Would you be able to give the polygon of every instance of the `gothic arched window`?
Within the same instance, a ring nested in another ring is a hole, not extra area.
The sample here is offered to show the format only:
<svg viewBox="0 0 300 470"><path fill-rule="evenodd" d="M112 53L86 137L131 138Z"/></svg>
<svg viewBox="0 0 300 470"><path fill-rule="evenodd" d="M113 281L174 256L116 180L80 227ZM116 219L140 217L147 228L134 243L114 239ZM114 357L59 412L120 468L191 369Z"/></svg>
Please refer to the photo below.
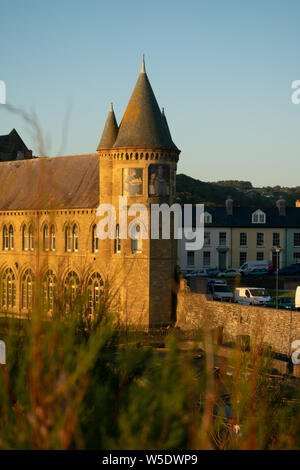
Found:
<svg viewBox="0 0 300 470"><path fill-rule="evenodd" d="M92 235L92 252L96 253L97 251L98 253L99 240L97 236L96 230L97 226L95 225L93 226Z"/></svg>
<svg viewBox="0 0 300 470"><path fill-rule="evenodd" d="M77 252L78 250L78 232L79 234L78 226L75 224L72 231L73 241L72 245L73 251Z"/></svg>
<svg viewBox="0 0 300 470"><path fill-rule="evenodd" d="M21 295L22 309L30 310L32 309L33 301L33 277L31 269L27 269L22 277L21 284Z"/></svg>
<svg viewBox="0 0 300 470"><path fill-rule="evenodd" d="M65 279L65 290L67 295L71 301L72 302L74 301L77 296L79 292L80 286L80 282L79 277L75 271L70 271L67 275Z"/></svg>
<svg viewBox="0 0 300 470"><path fill-rule="evenodd" d="M45 225L43 229L43 247L44 251L49 251L49 230L48 225Z"/></svg>
<svg viewBox="0 0 300 470"><path fill-rule="evenodd" d="M116 227L114 243L114 253L121 253L121 243L119 226L117 223Z"/></svg>
<svg viewBox="0 0 300 470"><path fill-rule="evenodd" d="M70 252L72 248L72 241L71 230L68 224L65 228L65 250L66 252Z"/></svg>
<svg viewBox="0 0 300 470"><path fill-rule="evenodd" d="M53 310L55 294L57 282L57 278L52 270L48 270L44 278L43 287L43 294L44 308L49 311L49 310Z"/></svg>
<svg viewBox="0 0 300 470"><path fill-rule="evenodd" d="M139 224L136 224L131 230L131 239L132 253L141 253L142 251L142 246L141 229Z"/></svg>
<svg viewBox="0 0 300 470"><path fill-rule="evenodd" d="M8 230L6 225L4 225L3 230L3 250L7 250L9 249L9 245Z"/></svg>
<svg viewBox="0 0 300 470"><path fill-rule="evenodd" d="M11 268L7 268L4 273L2 279L2 306L6 309L10 309L15 307L16 305L16 282L14 273Z"/></svg>
<svg viewBox="0 0 300 470"><path fill-rule="evenodd" d="M34 233L32 225L29 226L29 232L28 230L29 236L29 250L32 251L34 250Z"/></svg>
<svg viewBox="0 0 300 470"><path fill-rule="evenodd" d="M98 308L100 301L100 296L102 291L103 293L104 284L101 276L99 273L95 272L90 277L88 283L88 304L89 312L92 313Z"/></svg>
<svg viewBox="0 0 300 470"><path fill-rule="evenodd" d="M55 251L56 247L55 229L54 225L51 225L50 230L50 249L51 251Z"/></svg>
<svg viewBox="0 0 300 470"><path fill-rule="evenodd" d="M14 249L14 230L12 225L10 225L9 228L9 249L12 250Z"/></svg>
<svg viewBox="0 0 300 470"><path fill-rule="evenodd" d="M23 251L27 251L28 249L28 234L27 227L28 226L24 225L22 231L22 247Z"/></svg>

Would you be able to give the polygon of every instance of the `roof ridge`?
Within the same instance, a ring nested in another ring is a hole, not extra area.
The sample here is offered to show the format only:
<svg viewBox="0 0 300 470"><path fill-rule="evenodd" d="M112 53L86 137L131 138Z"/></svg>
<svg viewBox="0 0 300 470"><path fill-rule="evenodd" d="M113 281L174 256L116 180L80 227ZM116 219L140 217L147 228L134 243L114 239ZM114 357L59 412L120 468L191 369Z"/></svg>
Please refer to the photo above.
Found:
<svg viewBox="0 0 300 470"><path fill-rule="evenodd" d="M64 158L85 157L93 156L97 157L99 153L87 153L85 154L64 155L61 155L45 157L30 158L22 160L18 160L0 161L0 165L7 164L25 164L31 162L36 162L44 160L50 160L58 158Z"/></svg>

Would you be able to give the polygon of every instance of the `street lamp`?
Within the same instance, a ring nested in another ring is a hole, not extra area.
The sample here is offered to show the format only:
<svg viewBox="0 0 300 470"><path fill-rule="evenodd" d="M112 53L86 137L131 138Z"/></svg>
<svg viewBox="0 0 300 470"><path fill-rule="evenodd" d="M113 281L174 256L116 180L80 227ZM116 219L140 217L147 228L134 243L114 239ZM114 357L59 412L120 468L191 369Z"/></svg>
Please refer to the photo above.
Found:
<svg viewBox="0 0 300 470"><path fill-rule="evenodd" d="M273 248L275 248L276 256L276 291L276 309L278 309L278 299L279 281L279 255L281 250L280 250L279 246L277 246Z"/></svg>

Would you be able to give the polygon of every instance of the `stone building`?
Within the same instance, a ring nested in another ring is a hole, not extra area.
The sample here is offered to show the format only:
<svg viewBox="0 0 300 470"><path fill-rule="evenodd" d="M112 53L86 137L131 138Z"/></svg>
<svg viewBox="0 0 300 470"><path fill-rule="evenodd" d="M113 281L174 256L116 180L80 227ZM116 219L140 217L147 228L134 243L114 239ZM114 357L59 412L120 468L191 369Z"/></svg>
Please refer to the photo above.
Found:
<svg viewBox="0 0 300 470"><path fill-rule="evenodd" d="M56 292L62 289L70 289L73 298L81 291L86 292L88 312L93 313L99 304L104 283L110 282L118 296L121 318L124 323L145 327L154 327L168 324L176 318L176 283L174 277L177 260L177 243L173 240L161 240L121 238L117 223L114 238L98 239L95 226L99 220L96 213L99 204L111 204L116 208L117 222L119 215L119 195L127 196L127 205L143 204L149 209L153 203L173 203L177 163L180 152L172 140L165 115L159 108L146 73L144 61L141 72L120 125L118 127L112 105L96 153L92 154L4 162L0 163L0 219L1 241L0 259L1 279L1 311L16 313L27 313L32 307L35 279L40 278L43 286L43 301L49 310L53 309ZM128 223L137 216L128 216ZM148 211L149 228L151 223Z"/></svg>
<svg viewBox="0 0 300 470"><path fill-rule="evenodd" d="M287 207L284 199L279 199L276 203L276 207L270 208L259 208L235 207L232 198L227 198L224 207L206 206L204 214L204 244L202 249L197 251L186 251L185 246L186 239L178 240L178 264L184 272L202 269L216 268L222 270L230 268L238 268L248 261L271 261L275 270L279 262L279 269L291 264L300 262L300 207Z"/></svg>
<svg viewBox="0 0 300 470"><path fill-rule="evenodd" d="M9 134L0 136L0 162L5 161L20 160L32 158L32 151L29 149L27 147L15 129L13 129Z"/></svg>

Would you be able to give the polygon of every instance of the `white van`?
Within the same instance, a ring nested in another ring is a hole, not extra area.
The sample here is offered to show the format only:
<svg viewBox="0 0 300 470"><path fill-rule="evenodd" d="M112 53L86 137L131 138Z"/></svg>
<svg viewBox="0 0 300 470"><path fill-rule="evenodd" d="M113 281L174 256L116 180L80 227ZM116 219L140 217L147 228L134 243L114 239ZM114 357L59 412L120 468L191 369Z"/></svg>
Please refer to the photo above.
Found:
<svg viewBox="0 0 300 470"><path fill-rule="evenodd" d="M297 286L295 296L295 309L300 309L300 286Z"/></svg>
<svg viewBox="0 0 300 470"><path fill-rule="evenodd" d="M235 288L235 302L242 304L249 305L264 305L272 299L268 292L265 288L247 287L241 288Z"/></svg>
<svg viewBox="0 0 300 470"><path fill-rule="evenodd" d="M240 267L240 271L242 274L246 274L254 270L264 268L268 270L272 269L272 261L270 260L266 261L250 261L246 262Z"/></svg>

